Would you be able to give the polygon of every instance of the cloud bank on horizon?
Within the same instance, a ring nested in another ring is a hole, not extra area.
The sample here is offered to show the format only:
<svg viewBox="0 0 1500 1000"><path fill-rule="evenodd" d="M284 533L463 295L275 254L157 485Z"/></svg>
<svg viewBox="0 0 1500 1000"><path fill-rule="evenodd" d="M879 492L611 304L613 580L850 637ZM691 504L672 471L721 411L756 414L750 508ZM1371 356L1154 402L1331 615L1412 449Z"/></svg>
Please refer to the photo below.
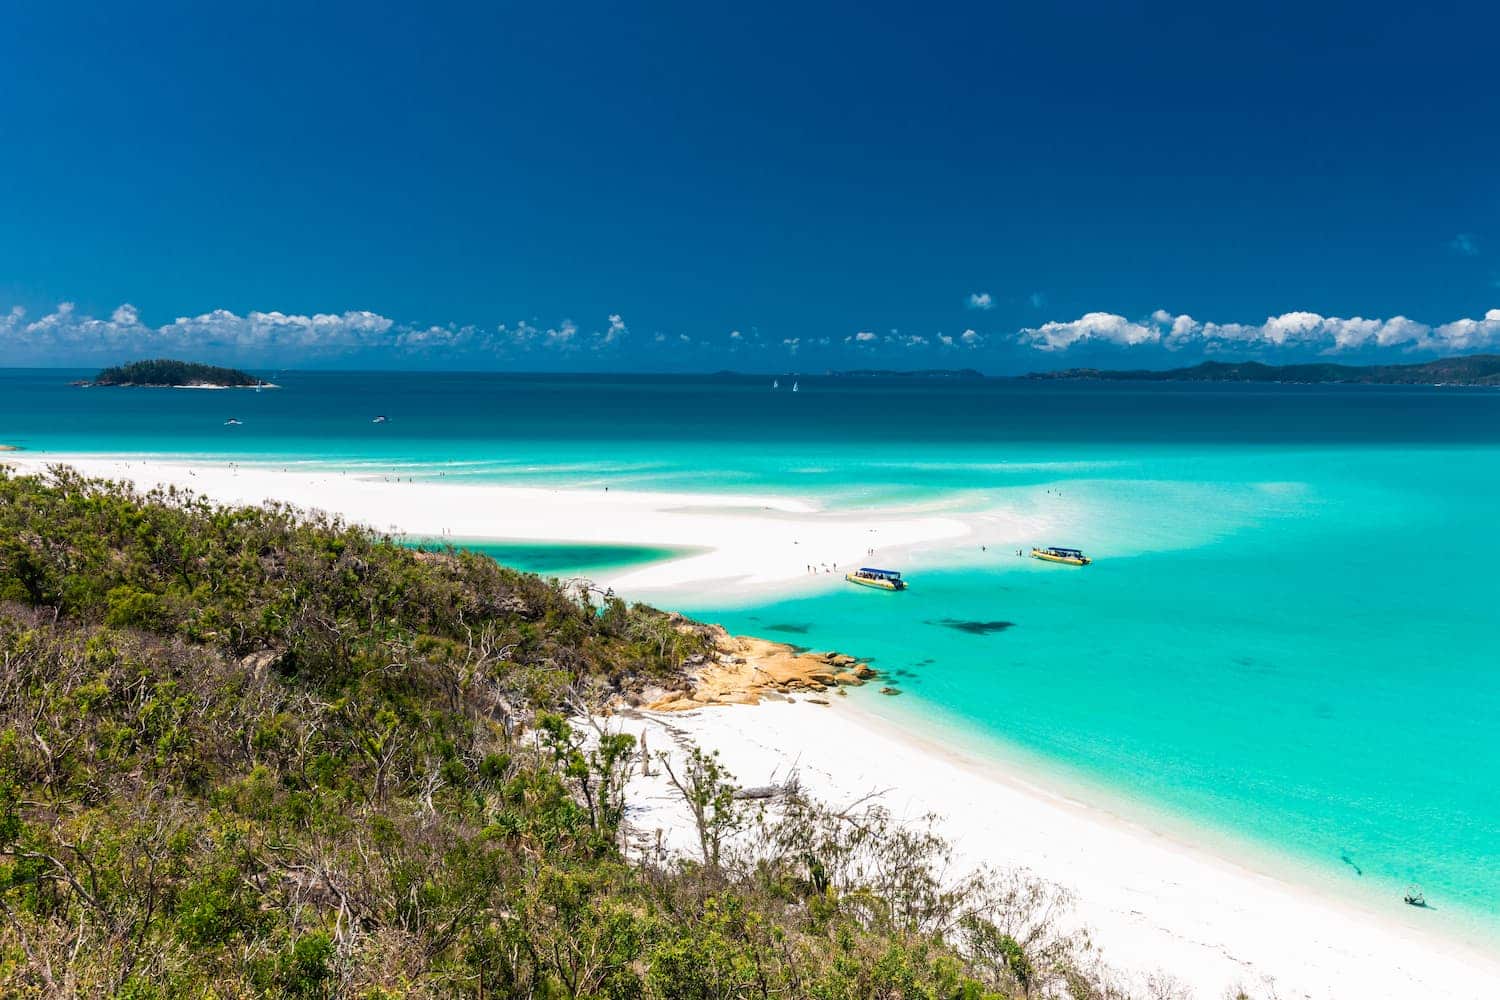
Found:
<svg viewBox="0 0 1500 1000"><path fill-rule="evenodd" d="M409 325L367 310L309 314L252 311L242 316L224 308L154 326L144 322L135 306L121 305L106 318L95 318L64 302L51 312L32 320L19 306L0 316L0 364L80 364L101 359L174 353L251 360L285 367L375 356L398 362L431 363L453 358L497 362L619 358L632 333L621 314L610 313L596 329L585 330L568 318L549 325L528 321L492 325ZM789 360L812 350L862 359L877 350L906 357L924 351L942 358L964 353L982 359L986 348L1057 356L1081 348L1102 348L1126 354L1140 348L1211 355L1296 353L1330 355L1352 352L1453 353L1500 347L1500 309L1490 309L1480 318L1461 318L1432 326L1400 315L1386 319L1326 316L1308 311L1286 312L1256 324L1208 322L1160 309L1138 320L1110 312L1091 312L1070 321L1051 321L1017 330L985 333L970 327L952 333L858 330L844 335L763 337L758 330L698 336L657 332L648 338L653 345L670 344L701 359L721 355ZM971 309L988 310L991 296L975 294L967 304Z"/></svg>
<svg viewBox="0 0 1500 1000"><path fill-rule="evenodd" d="M398 358L439 358L452 353L512 357L541 352L562 356L604 348L622 341L630 331L620 314L610 314L601 330L585 332L569 318L545 327L528 321L485 327L470 325L425 326L404 324L370 311L304 314L252 311L242 316L224 308L155 326L144 323L134 305L120 305L106 320L78 312L72 303L64 302L49 314L31 321L19 306L0 318L0 361L89 359L105 355L208 351L240 358L256 358L290 366L304 360L320 360L381 351Z"/></svg>
<svg viewBox="0 0 1500 1000"><path fill-rule="evenodd" d="M1500 342L1500 309L1489 309L1481 319L1464 318L1433 326L1398 315L1389 319L1331 317L1305 311L1287 312L1258 324L1201 322L1188 315L1157 310L1144 320L1132 320L1117 314L1093 311L1073 321L1051 322L1019 331L1020 340L1041 351L1058 352L1089 342L1125 347L1160 346L1174 351L1197 346L1210 354L1235 349L1312 349L1325 354L1372 348L1395 348L1421 352L1464 351L1492 347Z"/></svg>

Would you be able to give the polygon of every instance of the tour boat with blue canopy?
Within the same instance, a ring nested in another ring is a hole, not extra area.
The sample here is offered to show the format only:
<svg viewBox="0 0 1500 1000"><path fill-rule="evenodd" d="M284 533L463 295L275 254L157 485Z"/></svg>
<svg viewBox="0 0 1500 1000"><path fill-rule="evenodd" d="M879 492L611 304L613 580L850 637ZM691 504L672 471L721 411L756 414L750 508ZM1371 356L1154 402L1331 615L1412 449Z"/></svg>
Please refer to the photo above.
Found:
<svg viewBox="0 0 1500 1000"><path fill-rule="evenodd" d="M845 574L846 581L873 588L897 591L906 589L907 585L901 576L900 572L884 569L865 567Z"/></svg>
<svg viewBox="0 0 1500 1000"><path fill-rule="evenodd" d="M1081 550L1072 548L1052 547L1034 547L1031 551L1032 557L1045 561L1077 566L1085 566L1090 564L1092 560L1084 555Z"/></svg>

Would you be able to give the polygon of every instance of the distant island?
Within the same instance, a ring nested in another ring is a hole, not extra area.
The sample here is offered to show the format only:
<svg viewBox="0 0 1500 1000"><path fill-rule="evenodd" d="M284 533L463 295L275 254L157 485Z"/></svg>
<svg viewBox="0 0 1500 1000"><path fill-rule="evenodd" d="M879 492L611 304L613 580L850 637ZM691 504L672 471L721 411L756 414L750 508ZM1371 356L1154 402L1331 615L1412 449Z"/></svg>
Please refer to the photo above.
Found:
<svg viewBox="0 0 1500 1000"><path fill-rule="evenodd" d="M1395 385L1442 384L1472 386L1500 385L1500 355L1473 355L1447 358L1418 364L1356 366L1327 363L1269 365L1257 362L1206 362L1190 367L1158 371L1146 370L1111 370L1080 368L1027 374L1024 378L1034 380L1186 381L1205 382L1272 382L1306 384L1344 383Z"/></svg>
<svg viewBox="0 0 1500 1000"><path fill-rule="evenodd" d="M227 388L256 387L275 387L269 383L240 370L172 359L155 359L134 362L104 369L94 380L75 383L82 386Z"/></svg>

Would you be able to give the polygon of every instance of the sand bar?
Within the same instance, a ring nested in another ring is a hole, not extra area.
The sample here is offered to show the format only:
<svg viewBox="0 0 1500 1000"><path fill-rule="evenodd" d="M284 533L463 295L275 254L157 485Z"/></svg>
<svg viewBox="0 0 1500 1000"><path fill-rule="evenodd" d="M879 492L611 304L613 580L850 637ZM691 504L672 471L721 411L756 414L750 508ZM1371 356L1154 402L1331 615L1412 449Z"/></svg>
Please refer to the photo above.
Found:
<svg viewBox="0 0 1500 1000"><path fill-rule="evenodd" d="M27 453L6 456L7 464L20 471L39 472L53 464L68 464L90 476L130 481L143 489L174 484L222 502L257 504L271 499L336 514L376 529L423 537L672 547L693 550L682 558L601 574L598 582L656 599L712 582L717 597L833 584L845 569L873 559L908 561L915 551L964 538L982 527L987 538L1027 538L1037 527L1023 518L972 517L919 509L837 512L789 497L446 483L406 479L364 471L313 470L186 460L147 460L102 456Z"/></svg>

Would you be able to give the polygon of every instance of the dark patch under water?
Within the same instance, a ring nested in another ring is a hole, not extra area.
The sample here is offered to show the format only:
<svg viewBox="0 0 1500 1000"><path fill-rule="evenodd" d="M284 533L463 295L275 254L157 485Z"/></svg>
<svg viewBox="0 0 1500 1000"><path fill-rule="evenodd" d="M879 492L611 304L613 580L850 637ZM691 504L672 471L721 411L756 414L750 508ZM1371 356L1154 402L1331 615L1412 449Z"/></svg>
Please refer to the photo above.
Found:
<svg viewBox="0 0 1500 1000"><path fill-rule="evenodd" d="M805 634L810 631L811 625L807 624L782 623L778 624L770 624L763 626L764 630L770 631L799 634Z"/></svg>
<svg viewBox="0 0 1500 1000"><path fill-rule="evenodd" d="M1014 622L1000 620L982 621L947 618L935 621L928 621L927 624L937 625L976 635L987 635L1005 631L1015 626Z"/></svg>

